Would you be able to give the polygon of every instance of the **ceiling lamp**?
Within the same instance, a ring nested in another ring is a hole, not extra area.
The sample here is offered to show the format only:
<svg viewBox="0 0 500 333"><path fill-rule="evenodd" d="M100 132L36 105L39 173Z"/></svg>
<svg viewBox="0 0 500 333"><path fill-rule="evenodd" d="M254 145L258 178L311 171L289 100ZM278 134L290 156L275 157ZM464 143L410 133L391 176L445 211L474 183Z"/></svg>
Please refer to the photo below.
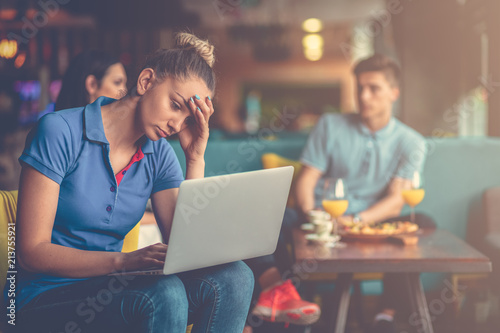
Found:
<svg viewBox="0 0 500 333"><path fill-rule="evenodd" d="M11 21L15 19L17 15L17 10L15 9L0 9L0 20L9 21Z"/></svg>
<svg viewBox="0 0 500 333"><path fill-rule="evenodd" d="M318 34L309 34L304 36L302 40L303 50L304 48L304 54L306 58L311 61L316 61L320 59L323 55L323 50L324 40L322 36Z"/></svg>
<svg viewBox="0 0 500 333"><path fill-rule="evenodd" d="M302 40L303 47L306 49L319 49L323 47L324 41L322 36L317 34L311 34L304 36Z"/></svg>
<svg viewBox="0 0 500 333"><path fill-rule="evenodd" d="M302 28L305 32L310 33L316 33L322 30L323 26L323 25L322 21L316 18L312 18L305 20L302 24Z"/></svg>
<svg viewBox="0 0 500 333"><path fill-rule="evenodd" d="M14 62L14 64L15 68L19 69L20 68L24 65L26 58L26 53L20 53L16 58Z"/></svg>
<svg viewBox="0 0 500 333"><path fill-rule="evenodd" d="M4 58L9 59L13 58L16 55L18 47L17 43L15 40L3 39L1 40L0 41L0 57Z"/></svg>
<svg viewBox="0 0 500 333"><path fill-rule="evenodd" d="M316 61L320 60L323 54L323 49L304 49L304 54L306 58L307 59L311 61Z"/></svg>

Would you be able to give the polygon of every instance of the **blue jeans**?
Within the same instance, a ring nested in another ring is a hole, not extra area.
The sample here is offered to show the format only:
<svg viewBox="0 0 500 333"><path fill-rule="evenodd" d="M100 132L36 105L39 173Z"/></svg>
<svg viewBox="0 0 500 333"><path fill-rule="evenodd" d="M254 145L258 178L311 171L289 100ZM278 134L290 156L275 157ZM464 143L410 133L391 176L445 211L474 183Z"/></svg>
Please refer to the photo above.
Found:
<svg viewBox="0 0 500 333"><path fill-rule="evenodd" d="M92 278L66 286L62 286L42 293L23 307L18 313L16 327L19 332L94 332L118 332L185 333L188 322L194 324L192 332L242 333L248 311L254 286L254 279L251 271L242 261L231 263L168 276L105 276Z"/></svg>

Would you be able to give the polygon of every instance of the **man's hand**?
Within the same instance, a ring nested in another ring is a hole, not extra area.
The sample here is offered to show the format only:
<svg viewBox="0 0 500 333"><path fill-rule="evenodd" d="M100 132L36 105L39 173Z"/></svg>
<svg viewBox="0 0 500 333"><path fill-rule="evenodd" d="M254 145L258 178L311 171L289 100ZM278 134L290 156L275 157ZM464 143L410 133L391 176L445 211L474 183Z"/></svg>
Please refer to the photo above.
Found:
<svg viewBox="0 0 500 333"><path fill-rule="evenodd" d="M389 218L395 217L399 216L404 205L404 201L401 193L403 189L411 188L411 181L403 178L394 178L389 184L386 195L380 200L366 210L360 213L363 222L375 223L387 220Z"/></svg>
<svg viewBox="0 0 500 333"><path fill-rule="evenodd" d="M343 225L349 227L353 226L355 224L353 220L353 216L351 215L344 215L346 216L342 216L336 219L338 220L339 225Z"/></svg>

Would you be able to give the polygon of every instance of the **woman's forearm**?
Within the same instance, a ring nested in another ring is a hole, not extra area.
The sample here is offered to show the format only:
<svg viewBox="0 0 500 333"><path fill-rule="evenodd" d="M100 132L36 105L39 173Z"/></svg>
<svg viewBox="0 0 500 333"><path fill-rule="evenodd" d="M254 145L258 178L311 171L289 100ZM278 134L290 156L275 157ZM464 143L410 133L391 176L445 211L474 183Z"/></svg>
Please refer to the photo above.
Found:
<svg viewBox="0 0 500 333"><path fill-rule="evenodd" d="M186 179L189 179L204 178L205 168L205 163L204 159L199 159L201 160L190 161L186 161Z"/></svg>
<svg viewBox="0 0 500 333"><path fill-rule="evenodd" d="M81 250L50 243L41 243L30 249L29 253L20 252L19 257L21 266L28 271L72 278L83 278L104 275L117 271L123 270L124 258L125 254L120 252L92 251Z"/></svg>

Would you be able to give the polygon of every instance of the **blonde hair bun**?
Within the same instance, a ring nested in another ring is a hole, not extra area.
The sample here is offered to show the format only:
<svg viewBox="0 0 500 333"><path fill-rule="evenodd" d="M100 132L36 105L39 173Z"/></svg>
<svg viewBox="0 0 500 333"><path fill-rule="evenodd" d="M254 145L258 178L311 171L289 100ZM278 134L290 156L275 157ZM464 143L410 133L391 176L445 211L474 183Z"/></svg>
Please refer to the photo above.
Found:
<svg viewBox="0 0 500 333"><path fill-rule="evenodd" d="M202 40L190 33L185 32L181 32L176 34L176 43L179 48L188 49L194 49L197 53L199 55L206 61L208 65L212 68L215 62L214 50L214 46L206 40Z"/></svg>

